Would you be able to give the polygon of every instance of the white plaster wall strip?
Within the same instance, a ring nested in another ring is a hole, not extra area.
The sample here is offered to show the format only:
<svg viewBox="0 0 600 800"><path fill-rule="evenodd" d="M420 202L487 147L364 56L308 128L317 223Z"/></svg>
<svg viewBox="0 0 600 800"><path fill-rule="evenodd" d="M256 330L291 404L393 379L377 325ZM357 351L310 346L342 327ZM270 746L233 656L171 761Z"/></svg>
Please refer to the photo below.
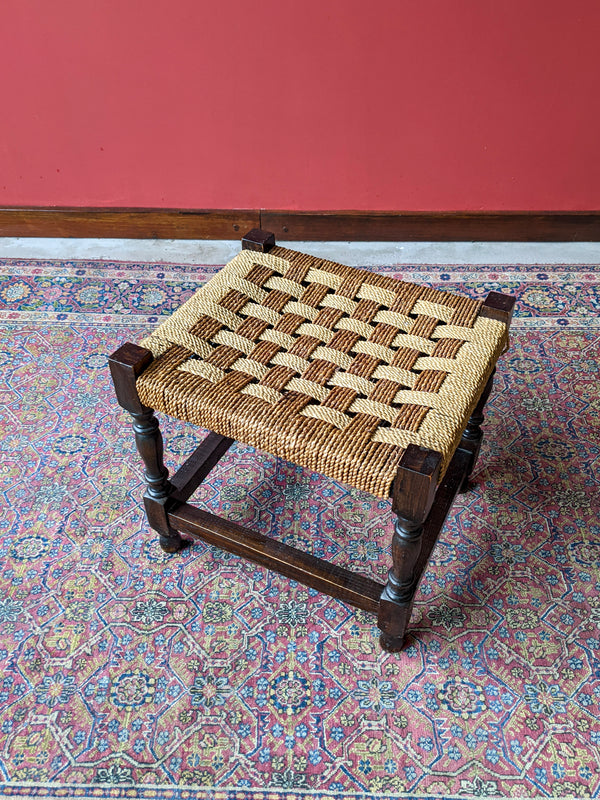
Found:
<svg viewBox="0 0 600 800"><path fill-rule="evenodd" d="M547 243L543 242L303 242L281 242L290 248L353 266L376 266L382 264L548 264L552 263L583 264L600 262L600 242ZM217 265L227 263L240 249L240 241L210 240L129 240L118 239L24 238L0 238L0 258L41 258L76 259L80 258Z"/></svg>

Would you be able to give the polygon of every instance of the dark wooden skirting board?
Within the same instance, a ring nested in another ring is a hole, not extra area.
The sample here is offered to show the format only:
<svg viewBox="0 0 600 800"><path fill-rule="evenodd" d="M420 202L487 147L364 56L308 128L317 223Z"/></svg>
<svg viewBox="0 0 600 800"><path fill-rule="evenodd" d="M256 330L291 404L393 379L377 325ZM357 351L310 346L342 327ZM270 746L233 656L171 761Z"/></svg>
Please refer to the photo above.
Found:
<svg viewBox="0 0 600 800"><path fill-rule="evenodd" d="M14 207L0 209L0 236L41 237L193 239L239 239L241 234L255 227L272 231L279 240L314 241L561 241L600 241L600 211L402 212L246 210L107 208Z"/></svg>
<svg viewBox="0 0 600 800"><path fill-rule="evenodd" d="M31 237L177 239L238 239L250 229L260 227L260 212L256 210L195 210L171 209L104 208L0 208L0 236Z"/></svg>
<svg viewBox="0 0 600 800"><path fill-rule="evenodd" d="M274 233L278 240L313 241L341 240L356 241L600 241L600 211L580 212L429 212L352 212L266 211L261 212L261 227Z"/></svg>

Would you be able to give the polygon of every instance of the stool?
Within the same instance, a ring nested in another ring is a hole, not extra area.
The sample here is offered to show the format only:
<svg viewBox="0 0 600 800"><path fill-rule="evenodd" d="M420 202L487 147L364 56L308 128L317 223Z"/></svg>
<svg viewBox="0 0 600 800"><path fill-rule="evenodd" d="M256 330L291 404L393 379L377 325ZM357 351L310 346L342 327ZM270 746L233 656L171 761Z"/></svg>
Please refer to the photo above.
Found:
<svg viewBox="0 0 600 800"><path fill-rule="evenodd" d="M483 414L498 357L506 349L514 298L492 291L483 302L342 265L276 246L274 235L255 229L242 239L242 251L138 346L127 342L108 359L119 404L133 416L136 443L145 467L147 489L144 499L149 525L158 532L161 548L171 554L182 546L181 534L202 539L377 615L383 649L400 650L417 586L457 492L466 489L481 446ZM391 498L395 521L391 547L391 569L384 585L195 507L187 501L235 440L380 497ZM212 431L170 480L163 459L163 443L154 409Z"/></svg>

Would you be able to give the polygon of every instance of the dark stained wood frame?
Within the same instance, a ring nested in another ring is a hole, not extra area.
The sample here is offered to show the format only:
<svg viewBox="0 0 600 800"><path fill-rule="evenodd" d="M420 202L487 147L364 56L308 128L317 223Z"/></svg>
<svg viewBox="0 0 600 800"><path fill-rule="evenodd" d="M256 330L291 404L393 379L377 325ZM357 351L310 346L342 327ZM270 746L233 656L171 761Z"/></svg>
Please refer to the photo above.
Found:
<svg viewBox="0 0 600 800"><path fill-rule="evenodd" d="M151 351L126 342L108 358L118 403L132 415L137 448L144 463L147 486L144 501L150 527L158 532L161 548L172 554L183 545L181 534L204 540L378 616L382 647L390 652L401 649L418 585L457 492L466 489L479 452L482 436L483 409L491 391L493 374L487 383L443 479L439 481L441 454L410 444L400 461L392 491L392 509L396 517L391 549L392 565L385 585L270 538L236 523L222 519L187 502L192 494L233 443L232 439L211 432L170 480L163 459L163 441L153 409L142 404L137 393L136 380L154 359ZM481 314L510 323L515 298L491 291L484 304ZM267 252L276 243L273 234L254 229L241 240L244 248Z"/></svg>
<svg viewBox="0 0 600 800"><path fill-rule="evenodd" d="M505 211L457 212L347 211L298 211L255 209L250 210L109 208L14 207L0 209L0 236L189 239L238 239L241 231L257 228L273 231L279 240L414 241L600 241L600 211Z"/></svg>

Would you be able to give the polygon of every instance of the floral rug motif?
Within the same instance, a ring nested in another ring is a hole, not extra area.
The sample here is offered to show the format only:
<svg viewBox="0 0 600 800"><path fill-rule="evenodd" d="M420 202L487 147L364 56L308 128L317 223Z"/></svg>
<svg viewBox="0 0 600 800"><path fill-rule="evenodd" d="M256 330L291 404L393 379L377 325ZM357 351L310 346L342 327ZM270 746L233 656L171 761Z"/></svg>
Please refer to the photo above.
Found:
<svg viewBox="0 0 600 800"><path fill-rule="evenodd" d="M493 289L514 293L518 300L510 351L501 360L485 424L485 438L472 492L458 497L419 589L406 648L396 655L381 652L374 617L200 542L171 557L160 550L142 515L143 478L127 416L115 403L105 357L124 341L138 341L219 268L183 264L0 260L0 554L0 797L192 798L222 800L334 798L600 797L600 399L600 266L382 266L387 274L478 297ZM198 490L194 500L210 511L384 581L392 524L390 504L236 443ZM204 431L164 418L169 468L174 469L203 438Z"/></svg>

